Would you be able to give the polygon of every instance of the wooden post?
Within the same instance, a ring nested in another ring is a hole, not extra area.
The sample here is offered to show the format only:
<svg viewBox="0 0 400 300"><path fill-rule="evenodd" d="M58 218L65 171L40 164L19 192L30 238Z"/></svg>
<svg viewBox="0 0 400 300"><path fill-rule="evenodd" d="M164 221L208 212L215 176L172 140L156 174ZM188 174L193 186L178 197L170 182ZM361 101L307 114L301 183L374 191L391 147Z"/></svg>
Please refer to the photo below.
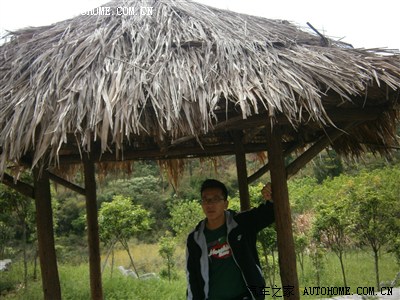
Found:
<svg viewBox="0 0 400 300"><path fill-rule="evenodd" d="M284 299L296 300L300 299L298 278L297 274L295 250L292 229L291 213L290 208L285 166L284 162L283 149L281 142L281 134L279 126L276 125L268 131L267 138L269 149L268 158L269 162L274 204L275 219L277 234L279 262L282 289L287 291L284 295ZM292 295L287 295L289 290Z"/></svg>
<svg viewBox="0 0 400 300"><path fill-rule="evenodd" d="M49 176L47 170L40 171L38 167L33 168L34 186L34 192L36 211L37 234L42 281L42 286L45 300L61 300L61 291L57 265L54 239L53 222Z"/></svg>
<svg viewBox="0 0 400 300"><path fill-rule="evenodd" d="M237 174L239 189L240 203L241 207L241 211L245 211L250 209L250 200L248 187L247 176L247 169L245 153L242 141L243 136L242 132L234 131L232 136L233 136L235 147L236 166L237 170Z"/></svg>
<svg viewBox="0 0 400 300"><path fill-rule="evenodd" d="M93 300L103 300L102 282L101 277L100 248L98 222L97 201L96 192L95 169L94 162L87 152L83 156L85 184L85 193L86 203L87 223L88 239L89 251L90 276L91 298Z"/></svg>

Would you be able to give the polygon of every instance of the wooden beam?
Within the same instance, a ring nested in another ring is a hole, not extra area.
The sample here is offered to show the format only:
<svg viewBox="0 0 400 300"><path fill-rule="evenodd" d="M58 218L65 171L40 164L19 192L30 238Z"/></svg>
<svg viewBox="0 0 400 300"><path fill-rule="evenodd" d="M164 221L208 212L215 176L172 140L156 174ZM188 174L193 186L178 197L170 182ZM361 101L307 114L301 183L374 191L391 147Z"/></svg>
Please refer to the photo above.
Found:
<svg viewBox="0 0 400 300"><path fill-rule="evenodd" d="M247 169L245 153L244 148L242 142L243 137L243 133L239 131L233 131L232 135L234 142L236 165L238 182L240 199L241 211L245 211L250 209L250 200L248 187L247 176Z"/></svg>
<svg viewBox="0 0 400 300"><path fill-rule="evenodd" d="M247 181L248 183L249 184L253 182L262 176L269 171L270 167L269 163L267 163L254 173L248 177ZM284 152L284 157L288 156L302 145L304 144L302 143L292 143Z"/></svg>
<svg viewBox="0 0 400 300"><path fill-rule="evenodd" d="M45 300L61 300L61 291L55 249L53 225L53 217L51 203L50 183L49 180L48 172L45 170L40 171L38 167L33 168L34 186L34 193L36 209L36 215L37 231L39 254L42 282L42 286Z"/></svg>
<svg viewBox="0 0 400 300"><path fill-rule="evenodd" d="M101 275L100 256L100 248L98 224L97 201L96 192L95 169L94 160L90 157L88 153L84 153L83 158L85 185L86 206L88 239L89 251L90 277L91 299L94 300L102 300L103 296Z"/></svg>
<svg viewBox="0 0 400 300"><path fill-rule="evenodd" d="M256 180L261 177L270 170L270 165L268 161L267 163L258 170L248 177L247 182L248 180L248 184L250 184L254 182Z"/></svg>
<svg viewBox="0 0 400 300"><path fill-rule="evenodd" d="M4 172L2 181L1 182L25 196L34 199L34 188L30 185L19 180L15 181L13 177L5 173Z"/></svg>
<svg viewBox="0 0 400 300"><path fill-rule="evenodd" d="M384 106L382 107L354 108L332 108L326 109L326 114L333 123L341 122L345 122L349 120L356 121L367 121L376 119L384 111L389 108ZM266 126L269 119L267 113L261 113L250 116L245 119L240 115L238 116L231 116L228 120L220 122L214 126L213 130L214 132L223 131L251 128L258 126ZM274 116L274 122L283 125L289 125L291 124L286 116L282 114ZM309 112L302 112L302 120L306 120L309 125L311 122ZM317 124L314 120L312 123Z"/></svg>
<svg viewBox="0 0 400 300"><path fill-rule="evenodd" d="M217 156L230 155L234 154L234 148L232 144L215 145L211 146L203 145L203 148L194 142L196 138L195 136L187 136L174 141L167 148L161 149L154 144L152 148L144 149L137 149L126 147L122 157L117 157L115 153L106 152L102 154L100 149L95 149L91 152L95 161L105 161L160 159L165 159L188 158ZM359 109L355 108L343 109L337 108L327 109L327 114L335 124L349 120L358 121L374 120L384 111L385 107L371 108ZM215 125L212 131L216 133L227 132L228 130L247 129L253 129L256 127L264 127L268 126L268 116L264 113L248 117L245 121L241 116L236 116ZM74 149L65 149L61 149L59 158L60 164L81 163L81 155L77 153L72 155ZM246 143L244 147L246 153L251 153L263 151L267 151L267 144L255 143L252 144ZM291 125L285 116L279 115L275 118L280 125ZM307 121L307 125L315 125L318 129L320 124L312 120L308 120L309 114L305 111L302 116ZM193 141L193 145L183 145L185 143ZM62 154L65 150L65 155Z"/></svg>
<svg viewBox="0 0 400 300"><path fill-rule="evenodd" d="M49 176L50 180L51 180L64 186L65 187L70 189L80 194L86 196L85 189L66 180L54 174L49 172Z"/></svg>
<svg viewBox="0 0 400 300"><path fill-rule="evenodd" d="M299 284L297 274L295 249L292 228L291 214L285 168L283 150L281 140L282 138L280 129L277 125L268 130L267 136L269 148L268 158L269 160L272 188L272 195L274 203L275 222L277 233L278 251L280 272L282 287L293 287L292 295L284 295L284 299L296 300L300 299Z"/></svg>
<svg viewBox="0 0 400 300"><path fill-rule="evenodd" d="M198 146L192 147L180 147L176 149L171 149L164 151L160 149L151 149L141 150L137 149L125 150L122 158L118 159L114 153L107 152L102 154L98 151L92 151L94 161L100 161L104 162L111 161L115 162L116 161L145 160L150 159L167 159L188 158L207 157L229 155L235 154L233 144L226 144L228 145L205 146L203 149ZM247 153L253 153L267 150L266 143L260 144L248 144L244 145L244 151ZM75 155L68 155L64 156L60 155L59 160L61 165L62 164L81 163L81 156L77 154Z"/></svg>
<svg viewBox="0 0 400 300"><path fill-rule="evenodd" d="M327 133L327 135L322 137L307 150L294 161L287 166L286 170L287 178L289 178L294 175L306 164L310 161L324 149L332 143L338 138L344 134L345 134L347 130L356 126L360 124L360 122L352 122L344 127L343 129L336 129Z"/></svg>

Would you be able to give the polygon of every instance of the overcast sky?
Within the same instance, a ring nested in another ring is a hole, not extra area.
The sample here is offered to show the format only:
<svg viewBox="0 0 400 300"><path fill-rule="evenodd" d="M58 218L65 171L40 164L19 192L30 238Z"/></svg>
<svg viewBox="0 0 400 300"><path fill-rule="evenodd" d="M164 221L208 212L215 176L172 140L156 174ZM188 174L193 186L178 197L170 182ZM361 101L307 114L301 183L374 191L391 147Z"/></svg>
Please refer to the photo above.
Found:
<svg viewBox="0 0 400 300"><path fill-rule="evenodd" d="M400 27L399 22L400 0L382 0L378 1L370 0L272 0L195 0L199 2L216 7L274 19L286 19L306 28L306 22L310 22L313 26L326 35L349 43L356 47L370 48L381 47L392 49L400 49ZM107 3L108 0L0 0L0 36L4 35L4 30L13 30L24 27L46 25L72 17L97 6Z"/></svg>

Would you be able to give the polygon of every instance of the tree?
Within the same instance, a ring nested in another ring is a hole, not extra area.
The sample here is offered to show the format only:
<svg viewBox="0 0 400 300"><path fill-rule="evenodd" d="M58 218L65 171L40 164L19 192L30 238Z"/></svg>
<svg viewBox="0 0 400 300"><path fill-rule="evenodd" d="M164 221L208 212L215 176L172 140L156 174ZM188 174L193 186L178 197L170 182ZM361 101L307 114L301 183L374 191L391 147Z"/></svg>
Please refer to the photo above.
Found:
<svg viewBox="0 0 400 300"><path fill-rule="evenodd" d="M277 235L276 230L274 226L269 226L259 232L257 237L258 247L259 253L260 251L261 262L265 264L264 272L264 276L268 279L271 287L275 285L275 276L277 272L278 268L278 262L276 258L277 248ZM264 183L258 183L258 184L249 186L249 195L253 206L257 206L265 202L265 200L262 196L261 193ZM238 197L233 200L232 202L233 205L241 205Z"/></svg>
<svg viewBox="0 0 400 300"><path fill-rule="evenodd" d="M312 239L310 244L309 247L309 253L316 278L316 284L317 286L321 286L321 278L324 272L325 267L325 263L324 258L325 252L324 250L318 242L313 239Z"/></svg>
<svg viewBox="0 0 400 300"><path fill-rule="evenodd" d="M16 233L17 219L13 218L12 197L10 197L9 189L5 186L0 184L0 259L5 258L6 252L7 247L15 237Z"/></svg>
<svg viewBox="0 0 400 300"><path fill-rule="evenodd" d="M327 178L333 178L340 175L343 171L343 165L341 159L335 151L331 149L329 149L319 155L319 156L312 161L315 163L313 170L314 170L314 175L319 183L323 182Z"/></svg>
<svg viewBox="0 0 400 300"><path fill-rule="evenodd" d="M399 238L398 234L393 234L391 238L391 242L389 246L388 252L391 253L393 253L396 259L396 262L399 268L400 268L400 236ZM400 228L400 225L399 227L397 228ZM400 229L398 231L399 233Z"/></svg>
<svg viewBox="0 0 400 300"><path fill-rule="evenodd" d="M294 238L296 254L301 267L302 275L304 275L304 255L308 249L310 243L311 237L312 221L314 217L314 213L310 211L299 215L296 215L293 220Z"/></svg>
<svg viewBox="0 0 400 300"><path fill-rule="evenodd" d="M32 234L35 230L34 221L34 202L29 198L20 194L16 191L1 184L0 185L0 242L0 259L5 253L5 247L14 239L20 240L22 244L22 250L24 269L24 286L27 287L28 277L28 256L27 252L28 248L28 243ZM23 174L24 179L26 179L27 175Z"/></svg>
<svg viewBox="0 0 400 300"><path fill-rule="evenodd" d="M341 268L344 286L347 286L347 282L343 257L345 251L351 242L347 234L353 229L351 211L348 204L350 200L349 194L353 186L353 181L347 176L343 175L324 182L324 189L321 193L322 200L317 207L315 218L313 224L313 236L315 240L326 248L332 250L337 256L339 260Z"/></svg>
<svg viewBox="0 0 400 300"><path fill-rule="evenodd" d="M399 228L398 219L400 215L400 205L399 203L400 189L398 182L400 175L400 170L396 167L360 173L357 177L357 183L353 194L354 200L354 204L353 211L355 211L355 216L354 220L360 245L368 245L372 250L374 257L374 262L376 277L376 286L379 287L379 252L382 247L388 243L393 236L398 236Z"/></svg>
<svg viewBox="0 0 400 300"><path fill-rule="evenodd" d="M151 222L150 215L148 211L144 209L139 205L134 205L131 198L118 195L113 197L112 202L104 202L99 211L99 229L100 237L104 242L110 246L111 251L113 251L114 247L117 242L120 242L123 247L127 252L130 259L131 263L134 268L137 275L139 276L129 249L128 240L140 232L145 230L149 230ZM106 263L108 255L105 262Z"/></svg>
<svg viewBox="0 0 400 300"><path fill-rule="evenodd" d="M257 239L258 243L261 248L262 256L262 260L265 264L264 272L264 276L268 279L271 287L275 285L275 275L277 272L278 267L277 262L276 256L275 254L277 250L277 238L276 229L270 226L265 228L258 233ZM269 256L271 256L271 261L269 260Z"/></svg>
<svg viewBox="0 0 400 300"><path fill-rule="evenodd" d="M127 179L118 179L109 181L105 186L101 188L102 192L100 193L98 198L101 206L101 203L106 202L110 202L114 196L119 195L133 199L135 199L135 203L142 206L142 207L150 212L154 218L154 223L152 226L154 230L151 235L144 231L143 231L137 236L141 239L154 240L158 239L156 235L166 230L165 224L165 220L168 216L168 212L166 202L166 196L163 192L164 187L160 180L161 179L151 175L140 177L135 177Z"/></svg>
<svg viewBox="0 0 400 300"><path fill-rule="evenodd" d="M318 185L316 178L312 177L305 177L301 178L297 178L289 181L288 183L289 195L292 209L292 213L297 214L302 214L306 212L311 210L317 203L319 199L319 193L316 192Z"/></svg>
<svg viewBox="0 0 400 300"><path fill-rule="evenodd" d="M199 202L194 200L190 201L186 200L182 200L180 201L171 201L171 204L169 205L170 215L169 224L177 237L178 240L182 242L186 238L189 233L204 217L201 206Z"/></svg>
<svg viewBox="0 0 400 300"><path fill-rule="evenodd" d="M174 270L175 263L174 256L174 252L176 247L176 243L173 237L172 236L171 232L167 231L164 236L160 238L159 243L159 253L164 260L166 265L166 271L164 268L161 272L161 276L164 276L165 272L169 280L170 281L177 276Z"/></svg>
<svg viewBox="0 0 400 300"><path fill-rule="evenodd" d="M81 195L75 195L68 197L64 197L57 195L51 197L56 200L56 204L52 206L55 208L54 217L57 221L56 224L55 233L59 236L67 236L71 234L82 236L84 232L85 222L84 224L83 212L85 209L85 201Z"/></svg>

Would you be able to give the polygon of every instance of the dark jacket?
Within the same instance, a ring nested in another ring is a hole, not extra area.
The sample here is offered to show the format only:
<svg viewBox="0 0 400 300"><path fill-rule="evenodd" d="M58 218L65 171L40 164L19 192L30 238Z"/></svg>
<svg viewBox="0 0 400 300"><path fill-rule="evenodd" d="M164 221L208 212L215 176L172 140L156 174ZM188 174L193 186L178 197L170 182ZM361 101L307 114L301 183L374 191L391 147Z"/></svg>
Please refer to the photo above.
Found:
<svg viewBox="0 0 400 300"><path fill-rule="evenodd" d="M271 224L274 220L273 204L270 201L257 207L245 212L237 213L231 210L225 211L225 217L227 228L228 242L232 250L234 260L240 269L245 282L246 286L260 288L266 287L259 261L256 246L257 233L264 228ZM206 239L204 234L205 220L202 220L188 236L187 241L186 257L187 279L188 284L187 293L187 300L206 300L208 296L209 265L208 254ZM263 294L250 288L253 299L264 299Z"/></svg>

